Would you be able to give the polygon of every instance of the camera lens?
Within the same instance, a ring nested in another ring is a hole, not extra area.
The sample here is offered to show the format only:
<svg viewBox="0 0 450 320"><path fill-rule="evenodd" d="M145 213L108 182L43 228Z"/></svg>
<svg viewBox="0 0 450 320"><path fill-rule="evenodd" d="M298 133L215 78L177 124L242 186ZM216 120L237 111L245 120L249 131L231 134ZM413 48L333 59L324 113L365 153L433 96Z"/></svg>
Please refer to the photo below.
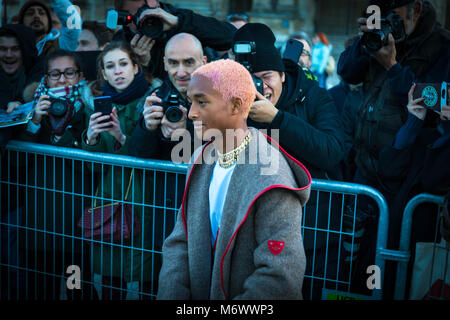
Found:
<svg viewBox="0 0 450 320"><path fill-rule="evenodd" d="M383 45L383 41L381 32L379 31L372 31L370 32L366 32L363 36L361 40L361 42L366 48L369 53L374 53L380 50Z"/></svg>
<svg viewBox="0 0 450 320"><path fill-rule="evenodd" d="M51 106L49 110L49 112L58 117L62 116L66 113L67 109L67 105L64 101L57 99L53 99L51 102Z"/></svg>
<svg viewBox="0 0 450 320"><path fill-rule="evenodd" d="M165 115L168 121L173 122L179 122L182 118L183 114L181 110L180 110L178 106L171 106L166 110Z"/></svg>
<svg viewBox="0 0 450 320"><path fill-rule="evenodd" d="M161 20L157 18L153 17L148 17L146 18L140 22L138 28L140 33L144 35L153 39L157 39L160 38L163 32L163 24Z"/></svg>

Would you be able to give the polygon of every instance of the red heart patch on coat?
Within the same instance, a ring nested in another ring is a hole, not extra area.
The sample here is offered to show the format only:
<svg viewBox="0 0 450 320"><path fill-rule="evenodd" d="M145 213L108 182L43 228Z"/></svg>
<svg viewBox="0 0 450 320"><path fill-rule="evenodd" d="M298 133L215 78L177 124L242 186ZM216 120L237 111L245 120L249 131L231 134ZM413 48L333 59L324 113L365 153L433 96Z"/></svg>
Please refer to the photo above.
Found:
<svg viewBox="0 0 450 320"><path fill-rule="evenodd" d="M284 241L280 241L268 240L268 244L269 250L270 250L272 254L277 255L284 249L285 243Z"/></svg>

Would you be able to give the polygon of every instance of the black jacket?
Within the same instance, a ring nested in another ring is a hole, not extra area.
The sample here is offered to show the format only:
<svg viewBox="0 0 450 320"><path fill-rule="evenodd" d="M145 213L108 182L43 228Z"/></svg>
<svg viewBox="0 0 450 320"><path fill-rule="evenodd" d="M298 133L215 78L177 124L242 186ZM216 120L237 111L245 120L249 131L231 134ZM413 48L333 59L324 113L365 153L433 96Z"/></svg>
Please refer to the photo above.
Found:
<svg viewBox="0 0 450 320"><path fill-rule="evenodd" d="M143 116L141 116L131 137L129 151L130 155L143 158L148 158L171 161L171 153L173 148L178 142L165 138L162 134L160 127L159 127L154 131L149 131L145 126L145 122ZM166 79L161 86L152 91L150 95L154 93L160 98L164 100L170 93L177 93L181 103L185 108L189 110L189 105L185 99L184 100L177 90L172 84L169 79ZM186 127L190 134L191 140L191 147L194 140L194 133L192 120L188 118L187 119ZM190 159L190 155L186 155L187 159ZM194 150L191 148L191 155Z"/></svg>
<svg viewBox="0 0 450 320"><path fill-rule="evenodd" d="M199 39L203 46L207 46L215 50L222 51L228 50L231 47L233 36L236 30L234 26L227 22L222 22L212 17L208 17L197 14L191 10L178 8L166 3L159 2L162 9L178 17L178 25L174 28L164 33L162 38L157 40L151 50L151 60L147 71L152 75L161 79L165 77L166 73L164 69L163 60L165 46L167 42L173 35L184 32L189 33L195 36ZM132 35L128 34L128 38Z"/></svg>
<svg viewBox="0 0 450 320"><path fill-rule="evenodd" d="M413 82L427 82L436 83L450 80L450 66L448 62L450 57L450 34L447 30L442 28L436 20L436 11L428 1L424 1L423 12L413 33L402 43L396 44L397 58L397 64L387 71L373 58L368 55L358 39L341 54L338 64L338 74L347 82L353 84L363 83L363 99L358 112L358 116L355 140L357 154L356 161L359 172L367 184L376 185L380 181L377 172L379 151L385 146L390 145L396 133L406 120L407 116L407 94Z"/></svg>
<svg viewBox="0 0 450 320"><path fill-rule="evenodd" d="M444 195L450 190L450 168L447 163L450 161L450 138L440 146L433 145L437 139L441 138L441 134L436 129L428 128L423 128L413 144L403 149L397 149L392 146L388 146L382 149L380 153L380 162L379 171L384 183L397 191L389 204L390 212L389 240L390 246L398 245L401 223L404 209L408 201L417 194L424 193L428 193ZM414 217L413 224L419 227L415 230L415 238L419 238L422 241L434 241L435 221L435 217L432 213L437 212L437 206L430 204L424 204L419 206L418 211Z"/></svg>
<svg viewBox="0 0 450 320"><path fill-rule="evenodd" d="M310 172L313 178L327 178L327 172L333 171L337 164L344 158L344 146L345 136L342 129L341 121L333 101L325 89L319 87L311 74L294 63L284 59L285 69L285 80L280 98L275 107L280 110L270 124L259 123L248 119L248 125L261 129L279 129L279 138L281 147L304 164Z"/></svg>

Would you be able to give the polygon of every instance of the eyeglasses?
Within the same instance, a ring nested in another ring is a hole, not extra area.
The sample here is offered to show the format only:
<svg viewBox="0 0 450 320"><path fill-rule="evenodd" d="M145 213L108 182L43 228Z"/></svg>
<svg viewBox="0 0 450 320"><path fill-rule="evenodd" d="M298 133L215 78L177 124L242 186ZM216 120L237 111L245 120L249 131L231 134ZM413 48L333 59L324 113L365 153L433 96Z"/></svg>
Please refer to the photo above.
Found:
<svg viewBox="0 0 450 320"><path fill-rule="evenodd" d="M53 70L51 71L47 74L50 79L53 80L59 80L62 73L66 79L73 79L79 72L79 70L71 69L73 68L69 68L65 70L62 72L58 70Z"/></svg>

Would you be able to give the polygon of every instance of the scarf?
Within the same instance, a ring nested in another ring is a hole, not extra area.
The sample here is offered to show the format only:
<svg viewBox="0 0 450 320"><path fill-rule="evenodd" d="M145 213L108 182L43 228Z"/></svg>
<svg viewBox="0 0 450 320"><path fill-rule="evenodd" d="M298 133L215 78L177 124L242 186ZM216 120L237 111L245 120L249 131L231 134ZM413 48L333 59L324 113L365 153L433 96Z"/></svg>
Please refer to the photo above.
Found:
<svg viewBox="0 0 450 320"><path fill-rule="evenodd" d="M135 76L132 82L126 89L121 92L117 92L109 83L105 81L101 88L103 95L107 96L111 96L113 103L120 105L124 105L128 104L133 101L144 96L148 89L149 85L143 73L140 69Z"/></svg>
<svg viewBox="0 0 450 320"><path fill-rule="evenodd" d="M42 78L41 82L35 92L34 99L36 101L43 95L47 95L51 98L56 98L64 101L68 106L66 113L61 116L56 116L49 112L48 116L50 123L52 134L60 136L64 133L72 118L74 112L78 111L84 104L83 100L81 99L81 95L82 89L85 85L85 81L83 80L76 84L71 86L66 86L54 88L48 88L45 83L45 78Z"/></svg>
<svg viewBox="0 0 450 320"><path fill-rule="evenodd" d="M42 53L47 42L50 41L56 40L60 36L60 32L56 29L52 29L45 37L36 44L36 47L38 51L38 55L39 57Z"/></svg>

